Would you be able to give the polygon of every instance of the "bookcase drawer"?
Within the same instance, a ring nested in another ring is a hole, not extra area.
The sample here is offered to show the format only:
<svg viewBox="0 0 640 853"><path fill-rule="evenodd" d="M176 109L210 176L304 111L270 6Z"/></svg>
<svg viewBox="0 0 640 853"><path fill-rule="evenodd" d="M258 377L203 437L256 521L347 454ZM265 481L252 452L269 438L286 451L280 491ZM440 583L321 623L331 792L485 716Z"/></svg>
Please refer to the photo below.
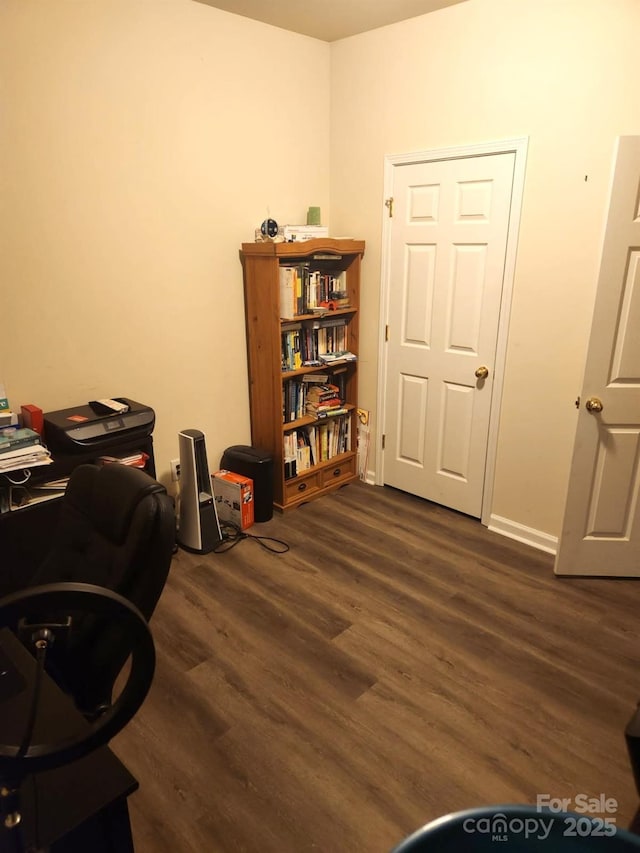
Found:
<svg viewBox="0 0 640 853"><path fill-rule="evenodd" d="M355 473L355 456L338 462L323 469L321 473L321 487L326 487L347 479L351 479Z"/></svg>
<svg viewBox="0 0 640 853"><path fill-rule="evenodd" d="M320 477L321 471L307 476L299 476L293 480L285 483L285 502L293 501L309 496L319 491L320 487Z"/></svg>

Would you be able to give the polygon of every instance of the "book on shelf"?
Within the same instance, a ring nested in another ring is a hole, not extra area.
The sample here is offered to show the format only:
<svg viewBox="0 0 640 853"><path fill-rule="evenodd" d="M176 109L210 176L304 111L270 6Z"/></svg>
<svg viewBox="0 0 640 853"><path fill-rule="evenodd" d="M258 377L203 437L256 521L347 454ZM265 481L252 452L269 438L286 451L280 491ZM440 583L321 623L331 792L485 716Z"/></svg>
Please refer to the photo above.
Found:
<svg viewBox="0 0 640 853"><path fill-rule="evenodd" d="M306 393L306 386L300 380L288 380L283 383L282 393L283 399L283 423L291 422L303 417L305 413Z"/></svg>
<svg viewBox="0 0 640 853"><path fill-rule="evenodd" d="M0 431L0 455L13 450L23 447L28 447L41 444L41 439L39 434L34 430L27 428L9 428Z"/></svg>
<svg viewBox="0 0 640 853"><path fill-rule="evenodd" d="M298 473L311 468L311 450L307 440L306 439L306 433L303 432L299 433L297 438L296 459L296 469Z"/></svg>
<svg viewBox="0 0 640 853"><path fill-rule="evenodd" d="M318 427L319 435L319 455L320 461L327 461L331 458L329 437L330 433L329 434L328 424L323 424Z"/></svg>
<svg viewBox="0 0 640 853"><path fill-rule="evenodd" d="M296 274L295 267L289 266L281 266L279 269L279 285L280 315L281 319L290 319L295 316L296 298Z"/></svg>
<svg viewBox="0 0 640 853"><path fill-rule="evenodd" d="M312 374L306 374L302 377L302 381L309 384L323 384L328 382L329 378L329 374L323 374L316 373Z"/></svg>
<svg viewBox="0 0 640 853"><path fill-rule="evenodd" d="M336 317L334 318L325 318L313 322L313 333L315 337L318 359L322 361L323 355L337 351L345 351L347 348L347 322L345 317Z"/></svg>
<svg viewBox="0 0 640 853"><path fill-rule="evenodd" d="M347 337L348 333L348 320L344 317L335 317L298 321L286 321L281 323L280 331L281 335L281 366L284 371L296 370L305 367L323 366L324 356L334 353L348 353Z"/></svg>
<svg viewBox="0 0 640 853"><path fill-rule="evenodd" d="M315 424L306 428L304 431L306 439L309 445L310 453L310 461L312 466L315 466L319 460L317 456L317 437Z"/></svg>
<svg viewBox="0 0 640 853"><path fill-rule="evenodd" d="M349 409L343 406L339 406L337 407L331 407L323 409L319 409L314 416L319 420L337 416L342 415L348 414Z"/></svg>
<svg viewBox="0 0 640 853"><path fill-rule="evenodd" d="M356 361L357 357L349 351L336 351L334 352L326 353L320 356L321 361L325 364L329 364L344 361Z"/></svg>
<svg viewBox="0 0 640 853"><path fill-rule="evenodd" d="M284 261L279 265L279 281L280 315L281 319L291 319L297 316L318 312L325 313L333 309L349 307L349 298L346 286L346 274L344 270L331 272L319 269L311 269L309 260L295 263ZM333 300L330 294L339 294ZM330 258L335 262L335 257Z"/></svg>
<svg viewBox="0 0 640 853"><path fill-rule="evenodd" d="M328 383L314 384L307 389L307 402L320 402L324 400L331 399L340 396L340 389L338 385L326 382Z"/></svg>
<svg viewBox="0 0 640 853"><path fill-rule="evenodd" d="M294 264L282 264L279 268L279 285L280 315L281 319L292 319L304 313L306 295L308 288L309 267L308 262L301 262Z"/></svg>
<svg viewBox="0 0 640 853"><path fill-rule="evenodd" d="M308 434L303 430L299 430L289 435L288 442L285 442L285 460L295 464L289 465L288 469L291 476L295 476L301 472L310 469L312 465L312 452Z"/></svg>
<svg viewBox="0 0 640 853"><path fill-rule="evenodd" d="M336 417L329 417L311 425L292 430L284 435L283 446L285 465L285 479L289 479L302 471L326 461L351 449L351 418L346 409L341 412L336 412Z"/></svg>
<svg viewBox="0 0 640 853"><path fill-rule="evenodd" d="M342 399L337 386L331 390L321 391L316 394L309 394L310 390L317 386L311 386L311 388L307 391L306 402L311 405L316 406L325 406L337 403L341 405L342 403Z"/></svg>
<svg viewBox="0 0 640 853"><path fill-rule="evenodd" d="M304 381L306 376L285 380L282 385L282 422L288 424L306 416L314 417L323 417L328 410L340 409L342 414L347 411L344 407L344 383L339 375L337 384L327 382L319 383L308 383ZM329 376L323 375L325 379Z"/></svg>
<svg viewBox="0 0 640 853"><path fill-rule="evenodd" d="M283 371L296 370L302 367L303 358L301 332L299 329L292 328L284 331L281 335L281 368Z"/></svg>
<svg viewBox="0 0 640 853"><path fill-rule="evenodd" d="M328 400L316 403L312 402L306 402L306 414L314 417L318 417L326 415L328 411L340 409L344 406L342 402L339 398L328 399Z"/></svg>

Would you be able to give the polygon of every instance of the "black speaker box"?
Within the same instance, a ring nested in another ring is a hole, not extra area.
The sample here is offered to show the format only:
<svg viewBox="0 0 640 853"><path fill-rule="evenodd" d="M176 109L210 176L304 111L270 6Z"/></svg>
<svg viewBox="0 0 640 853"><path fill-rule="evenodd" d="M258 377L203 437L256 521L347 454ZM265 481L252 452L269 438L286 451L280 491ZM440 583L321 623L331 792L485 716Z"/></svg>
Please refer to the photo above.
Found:
<svg viewBox="0 0 640 853"><path fill-rule="evenodd" d="M262 522L269 521L273 515L273 457L266 451L251 446L238 445L227 448L223 453L219 467L252 479L254 487L254 522Z"/></svg>

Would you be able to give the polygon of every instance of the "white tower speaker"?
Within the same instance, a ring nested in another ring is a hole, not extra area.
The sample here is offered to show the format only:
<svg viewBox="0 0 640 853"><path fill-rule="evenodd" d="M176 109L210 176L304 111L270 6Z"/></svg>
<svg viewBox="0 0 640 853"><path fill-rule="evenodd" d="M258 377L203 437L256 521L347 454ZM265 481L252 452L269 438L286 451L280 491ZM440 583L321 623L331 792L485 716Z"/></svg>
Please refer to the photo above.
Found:
<svg viewBox="0 0 640 853"><path fill-rule="evenodd" d="M179 432L180 482L180 501L179 522L177 536L178 543L187 550L203 553L211 552L222 539L213 493L210 473L208 465L204 433L198 430L188 429Z"/></svg>

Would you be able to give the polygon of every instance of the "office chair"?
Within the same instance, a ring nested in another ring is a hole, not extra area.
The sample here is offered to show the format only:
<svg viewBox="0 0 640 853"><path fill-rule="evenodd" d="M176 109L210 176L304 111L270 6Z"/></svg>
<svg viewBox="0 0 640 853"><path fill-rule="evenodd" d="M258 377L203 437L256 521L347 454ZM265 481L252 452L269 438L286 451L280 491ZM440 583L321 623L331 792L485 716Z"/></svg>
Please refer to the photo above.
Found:
<svg viewBox="0 0 640 853"><path fill-rule="evenodd" d="M114 591L128 600L149 620L155 608L167 578L174 550L176 522L173 501L162 486L142 470L119 464L110 464L103 466L81 465L74 469L68 484L51 548L30 582L32 587L64 582L86 583ZM46 619L52 619L63 639L58 639L48 653L47 670L62 689L73 697L76 705L89 720L94 719L110 707L115 682L129 655L129 645L125 632L117 624L80 610L70 613L46 613ZM61 629L60 618L65 624Z"/></svg>

